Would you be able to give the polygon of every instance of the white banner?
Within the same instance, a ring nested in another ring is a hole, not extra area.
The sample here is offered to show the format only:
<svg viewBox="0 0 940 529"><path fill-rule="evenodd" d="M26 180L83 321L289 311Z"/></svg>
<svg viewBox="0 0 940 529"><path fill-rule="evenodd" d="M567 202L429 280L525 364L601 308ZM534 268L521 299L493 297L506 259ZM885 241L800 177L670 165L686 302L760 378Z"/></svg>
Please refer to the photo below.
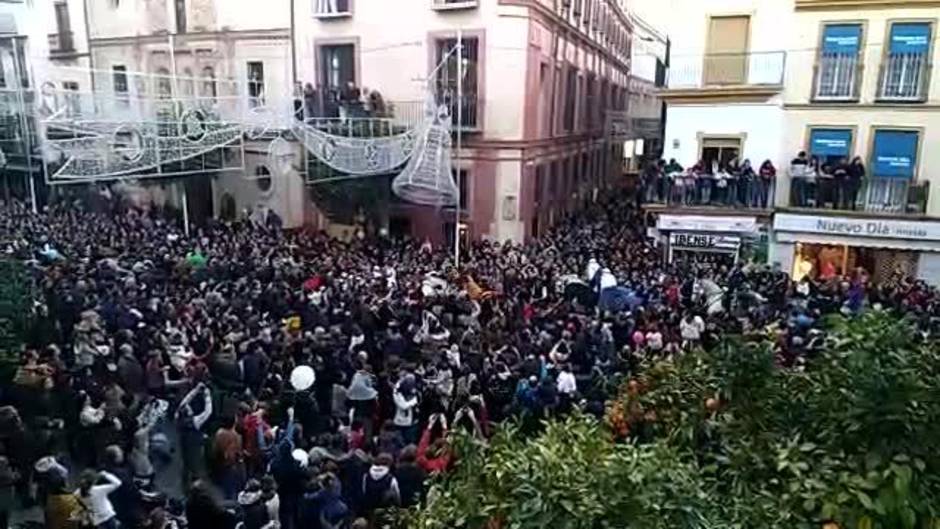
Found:
<svg viewBox="0 0 940 529"><path fill-rule="evenodd" d="M752 216L748 217L714 216L676 215L664 214L659 216L657 224L657 229L668 231L698 231L744 233L757 233L757 218Z"/></svg>

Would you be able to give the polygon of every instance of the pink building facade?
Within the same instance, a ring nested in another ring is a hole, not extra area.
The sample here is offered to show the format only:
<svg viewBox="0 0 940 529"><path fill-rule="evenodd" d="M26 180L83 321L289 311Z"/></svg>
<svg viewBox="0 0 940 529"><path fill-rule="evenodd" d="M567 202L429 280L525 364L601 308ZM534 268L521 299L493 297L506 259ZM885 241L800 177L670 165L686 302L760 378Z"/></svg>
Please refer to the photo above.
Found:
<svg viewBox="0 0 940 529"><path fill-rule="evenodd" d="M322 90L349 83L380 92L387 102L420 101L427 85L455 116L458 104L462 110L461 135L463 150L454 163L461 194L460 220L467 238L522 241L542 233L568 213L591 201L598 190L615 184L620 175L622 142L612 133L612 116L624 116L627 108L632 25L618 0L428 0L401 2L382 0L323 0L298 11L296 36L298 81L314 83ZM415 206L392 200L388 220L389 230L443 243L453 239L456 211ZM463 40L463 100L456 100L457 55L452 55L434 75L430 74L456 42L459 29Z"/></svg>

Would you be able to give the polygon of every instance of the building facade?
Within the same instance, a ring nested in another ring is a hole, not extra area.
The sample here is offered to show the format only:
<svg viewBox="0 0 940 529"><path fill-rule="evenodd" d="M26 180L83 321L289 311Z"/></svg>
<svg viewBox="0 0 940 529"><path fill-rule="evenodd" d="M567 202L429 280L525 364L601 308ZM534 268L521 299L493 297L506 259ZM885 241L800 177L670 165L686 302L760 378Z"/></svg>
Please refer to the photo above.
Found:
<svg viewBox="0 0 940 529"><path fill-rule="evenodd" d="M658 94L667 103L662 157L679 165L670 164L671 177L645 182L647 210L655 219L651 235L666 248L669 258L705 258L733 262L741 257L766 256L773 203L773 185L758 186L759 182L730 186L722 176L733 164L749 162L755 169L768 160L777 167L783 158L782 147L784 72L790 58L780 35L786 34L792 10L792 0L715 0L704 2L693 0L639 0L634 3L641 16L668 29L669 63L665 86ZM683 172L697 165L700 178L690 178Z"/></svg>
<svg viewBox="0 0 940 529"><path fill-rule="evenodd" d="M429 90L436 103L447 105L460 132L462 148L454 171L461 191L460 218L468 237L520 241L541 233L568 212L592 198L596 190L606 185L621 157L622 143L610 140L609 111L626 111L632 25L617 1L609 0L428 0L392 3L386 0L327 0L297 3L295 40L299 81L327 94L352 86L379 92L389 105L402 108L426 98ZM390 231L440 242L452 240L457 212L452 208L438 209L409 205L392 199L388 220ZM457 98L457 54L452 53L461 32L462 96ZM459 105L462 122L455 121Z"/></svg>
<svg viewBox="0 0 940 529"><path fill-rule="evenodd" d="M4 197L16 196L21 199L42 203L44 199L43 166L40 152L38 107L41 103L39 95L42 89L52 87L58 91L58 104L67 105L73 101L68 95L90 85L87 37L85 30L83 4L77 0L57 0L46 2L34 2L26 0L8 0L0 4L0 113L0 149L3 153L2 162Z"/></svg>
<svg viewBox="0 0 940 529"><path fill-rule="evenodd" d="M289 114L294 92L291 40L291 1L270 0L262 7L250 0L86 0L90 57L95 92L116 101L115 114L136 110L135 102L166 99L211 110L220 120L241 121L252 118L254 110L267 109L282 114ZM213 217L229 218L247 212L275 211L289 228L299 226L313 216L305 192L300 144L287 136L289 155L296 163L278 164L271 161L270 143L284 131L271 130L239 144L238 148L222 148L217 152L187 161L178 177L164 178L151 186L153 196L186 210L193 221Z"/></svg>
<svg viewBox="0 0 940 529"><path fill-rule="evenodd" d="M940 184L935 180L940 172L940 151L931 147L940 143L940 78L931 68L940 59L937 38L940 2L919 0L889 1L853 0L795 0L788 48L794 49L788 60L784 97L785 131L782 146L790 159L800 150L818 159L823 166L858 157L866 169L862 179L808 178L792 173L779 180L773 260L797 276L847 272L861 266L878 278L886 278L899 271L940 283L940 236L932 219L940 215Z"/></svg>

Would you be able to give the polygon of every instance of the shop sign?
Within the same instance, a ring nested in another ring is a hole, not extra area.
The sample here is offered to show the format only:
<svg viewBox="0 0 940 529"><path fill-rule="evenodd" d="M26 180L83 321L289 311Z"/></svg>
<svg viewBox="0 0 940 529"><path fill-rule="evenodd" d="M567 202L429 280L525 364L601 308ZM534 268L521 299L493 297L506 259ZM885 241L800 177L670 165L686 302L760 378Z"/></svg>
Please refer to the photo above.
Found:
<svg viewBox="0 0 940 529"><path fill-rule="evenodd" d="M735 217L713 216L679 215L664 214L659 216L657 223L657 228L663 231L696 231L742 233L757 233L757 217Z"/></svg>
<svg viewBox="0 0 940 529"><path fill-rule="evenodd" d="M940 222L930 221L909 221L889 219L873 219L834 217L822 217L786 214L777 214L774 220L774 229L778 231L816 233L844 236L870 237L921 240L940 241Z"/></svg>
<svg viewBox="0 0 940 529"><path fill-rule="evenodd" d="M740 237L727 235L714 235L699 233L672 233L670 236L670 243L673 248L713 250L736 250L739 248L741 241Z"/></svg>

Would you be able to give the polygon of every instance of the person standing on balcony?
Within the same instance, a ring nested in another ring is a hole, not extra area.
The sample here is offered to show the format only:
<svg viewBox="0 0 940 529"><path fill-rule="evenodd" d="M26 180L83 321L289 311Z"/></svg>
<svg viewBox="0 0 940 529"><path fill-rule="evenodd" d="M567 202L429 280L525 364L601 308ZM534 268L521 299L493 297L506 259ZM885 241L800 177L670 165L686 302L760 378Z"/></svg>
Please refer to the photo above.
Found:
<svg viewBox="0 0 940 529"><path fill-rule="evenodd" d="M857 201L858 195L862 182L866 175L866 171L860 156L855 156L852 160L847 169L846 191L846 199L848 208L852 210L857 209Z"/></svg>
<svg viewBox="0 0 940 529"><path fill-rule="evenodd" d="M834 207L837 209L848 209L849 207L847 192L848 167L849 163L847 158L843 158L833 167L833 189L832 191Z"/></svg>
<svg viewBox="0 0 940 529"><path fill-rule="evenodd" d="M800 151L797 156L790 163L790 173L793 190L793 196L798 207L805 207L807 203L806 175L808 171L809 162L805 151Z"/></svg>
<svg viewBox="0 0 940 529"><path fill-rule="evenodd" d="M746 207L754 207L755 205L753 198L754 189L756 188L756 175L749 159L745 159L741 166L740 170L738 192L739 203Z"/></svg>
<svg viewBox="0 0 940 529"><path fill-rule="evenodd" d="M757 205L763 209L767 208L771 189L774 189L776 174L776 169L771 161L767 159L762 164L759 170L758 191L759 189Z"/></svg>

